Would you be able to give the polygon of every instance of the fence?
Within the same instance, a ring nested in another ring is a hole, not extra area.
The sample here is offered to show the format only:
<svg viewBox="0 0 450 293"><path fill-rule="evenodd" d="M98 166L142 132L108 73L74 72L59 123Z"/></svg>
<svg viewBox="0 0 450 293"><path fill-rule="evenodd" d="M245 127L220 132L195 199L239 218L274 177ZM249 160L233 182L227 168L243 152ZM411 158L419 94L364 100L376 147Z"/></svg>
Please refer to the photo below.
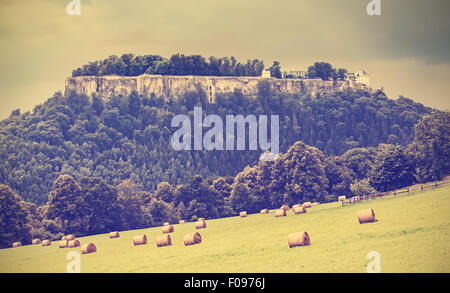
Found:
<svg viewBox="0 0 450 293"><path fill-rule="evenodd" d="M341 206L343 206L357 203L371 199L375 199L379 197L381 197L393 195L397 195L405 193L409 193L415 191L421 191L432 188L436 188L443 185L450 183L450 178L448 177L443 180L434 182L429 184L418 184L405 188L395 190L381 193L368 195L364 196L357 196L341 201Z"/></svg>

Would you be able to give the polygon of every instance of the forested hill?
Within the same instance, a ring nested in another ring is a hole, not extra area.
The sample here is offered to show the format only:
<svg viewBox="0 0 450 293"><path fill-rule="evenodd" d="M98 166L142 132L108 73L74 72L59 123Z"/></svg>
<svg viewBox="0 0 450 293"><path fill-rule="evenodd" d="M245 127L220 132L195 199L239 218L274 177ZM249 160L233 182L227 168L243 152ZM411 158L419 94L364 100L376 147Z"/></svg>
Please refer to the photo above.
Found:
<svg viewBox="0 0 450 293"><path fill-rule="evenodd" d="M426 114L432 110L405 98L396 100L388 99L381 91L371 95L366 92L341 92L313 98L307 95L275 95L262 83L257 97L248 97L237 91L231 95L218 95L216 104L208 104L204 92L190 92L178 100L165 101L157 97L141 97L135 94L125 97L118 96L104 103L96 97L91 98L74 94L64 98L59 92L31 112L21 114L19 110L13 111L10 117L0 122L0 183L8 185L25 200L39 204L46 203L53 183L60 174L69 174L78 179L85 177L103 178L107 183L116 185L128 178L144 190L151 191L162 181L177 184L186 183L194 174L205 177L235 175L248 165L255 165L261 151L174 151L170 146L171 134L176 130L170 126L173 115L191 113L194 105L201 105L205 114L216 114L224 117L228 114L241 115L278 114L280 119L280 152L286 152L297 140L316 147L328 155L339 155L352 148L375 146L381 143L407 145L414 138L414 125Z"/></svg>

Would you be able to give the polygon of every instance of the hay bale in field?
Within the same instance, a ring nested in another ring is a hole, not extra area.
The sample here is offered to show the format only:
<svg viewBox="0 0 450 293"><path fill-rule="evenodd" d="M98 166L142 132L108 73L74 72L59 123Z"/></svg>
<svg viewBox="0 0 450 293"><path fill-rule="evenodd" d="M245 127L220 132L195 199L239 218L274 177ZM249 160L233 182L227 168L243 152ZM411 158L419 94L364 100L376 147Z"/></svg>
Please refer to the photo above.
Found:
<svg viewBox="0 0 450 293"><path fill-rule="evenodd" d="M375 214L373 210L374 209L364 209L366 210L361 210L357 212L358 218L360 224L364 223L373 222L375 221Z"/></svg>
<svg viewBox="0 0 450 293"><path fill-rule="evenodd" d="M172 241L170 235L161 235L157 237L156 240L157 247L169 246L172 245Z"/></svg>
<svg viewBox="0 0 450 293"><path fill-rule="evenodd" d="M279 209L275 211L275 215L276 219L278 217L282 217L286 216L286 211L283 209Z"/></svg>
<svg viewBox="0 0 450 293"><path fill-rule="evenodd" d="M75 239L75 235L73 234L68 235L66 236L66 240L71 241Z"/></svg>
<svg viewBox="0 0 450 293"><path fill-rule="evenodd" d="M242 218L243 217L247 217L247 212L246 211L242 211L241 213L240 211L240 217Z"/></svg>
<svg viewBox="0 0 450 293"><path fill-rule="evenodd" d="M51 240L47 239L48 240L43 240L42 242L42 246L50 246L51 244Z"/></svg>
<svg viewBox="0 0 450 293"><path fill-rule="evenodd" d="M66 237L67 236L64 236L60 239L63 240L67 240Z"/></svg>
<svg viewBox="0 0 450 293"><path fill-rule="evenodd" d="M72 240L68 242L68 247L71 248L76 247L80 247L80 241L76 239L74 240Z"/></svg>
<svg viewBox="0 0 450 293"><path fill-rule="evenodd" d="M195 225L196 229L206 228L206 221L204 220L200 220L202 221L197 221Z"/></svg>
<svg viewBox="0 0 450 293"><path fill-rule="evenodd" d="M262 214L268 214L269 212L269 210L267 209L263 209L259 212Z"/></svg>
<svg viewBox="0 0 450 293"><path fill-rule="evenodd" d="M198 221L205 221L205 218L198 218L197 222Z"/></svg>
<svg viewBox="0 0 450 293"><path fill-rule="evenodd" d="M89 243L87 244L82 246L81 249L82 254L85 254L92 253L96 252L96 247L94 243Z"/></svg>
<svg viewBox="0 0 450 293"><path fill-rule="evenodd" d="M173 233L174 231L174 227L171 225L167 226L164 226L163 229L163 233Z"/></svg>
<svg viewBox="0 0 450 293"><path fill-rule="evenodd" d="M311 205L311 207L314 207L319 205L321 203L319 202L313 202Z"/></svg>
<svg viewBox="0 0 450 293"><path fill-rule="evenodd" d="M202 242L202 238L201 236L198 232L194 232L192 233L186 234L183 239L184 243L185 246L198 244Z"/></svg>
<svg viewBox="0 0 450 293"><path fill-rule="evenodd" d="M37 238L35 239L33 239L32 242L33 245L40 244L41 244L41 239Z"/></svg>
<svg viewBox="0 0 450 293"><path fill-rule="evenodd" d="M339 202L345 201L346 200L346 196L344 194L343 196L339 196L338 199Z"/></svg>
<svg viewBox="0 0 450 293"><path fill-rule="evenodd" d="M113 231L115 232L110 232L109 235L110 239L117 238L121 237L120 236L120 233L117 231Z"/></svg>
<svg viewBox="0 0 450 293"><path fill-rule="evenodd" d="M59 248L64 248L68 247L68 242L70 241L65 240L61 240L59 243Z"/></svg>
<svg viewBox="0 0 450 293"><path fill-rule="evenodd" d="M294 214L299 214L306 213L307 209L306 211L306 208L300 205L301 206L297 206L294 208L293 209Z"/></svg>
<svg viewBox="0 0 450 293"><path fill-rule="evenodd" d="M18 247L22 246L22 243L20 241L12 243L12 247Z"/></svg>
<svg viewBox="0 0 450 293"><path fill-rule="evenodd" d="M308 208L310 208L312 204L310 203L312 202L305 202L304 204L303 202L303 207Z"/></svg>
<svg viewBox="0 0 450 293"><path fill-rule="evenodd" d="M296 204L292 206L292 209L297 208L295 207L303 206L300 204Z"/></svg>
<svg viewBox="0 0 450 293"><path fill-rule="evenodd" d="M185 224L187 222L185 220L181 220L180 219L179 224Z"/></svg>
<svg viewBox="0 0 450 293"><path fill-rule="evenodd" d="M169 222L165 222L164 221L163 226L167 226L170 225Z"/></svg>
<svg viewBox="0 0 450 293"><path fill-rule="evenodd" d="M288 205L282 205L280 208L280 209L284 209L285 211L289 211L290 209Z"/></svg>
<svg viewBox="0 0 450 293"><path fill-rule="evenodd" d="M133 237L133 242L134 246L139 245L147 244L147 238L145 234L141 234L143 235L137 235Z"/></svg>
<svg viewBox="0 0 450 293"><path fill-rule="evenodd" d="M297 232L288 235L288 243L290 248L298 246L305 246L310 245L310 238L307 232Z"/></svg>

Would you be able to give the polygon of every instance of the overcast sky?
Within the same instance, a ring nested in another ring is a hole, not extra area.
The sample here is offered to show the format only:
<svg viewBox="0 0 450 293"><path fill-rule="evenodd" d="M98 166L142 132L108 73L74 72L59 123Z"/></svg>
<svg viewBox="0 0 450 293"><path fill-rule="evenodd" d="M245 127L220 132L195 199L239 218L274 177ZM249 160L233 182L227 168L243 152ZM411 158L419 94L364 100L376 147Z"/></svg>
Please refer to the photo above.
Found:
<svg viewBox="0 0 450 293"><path fill-rule="evenodd" d="M234 56L242 63L251 58L263 59L266 65L271 65L275 59L280 62L283 70L304 70L315 61L328 61L335 67L347 68L350 72L363 69L369 73L373 88L384 88L389 97L395 99L402 95L428 106L444 110L450 109L450 16L450 0L381 0L381 16L368 16L365 9L370 0L218 0L158 0L81 0L81 16L69 16L66 12L66 7L70 0L0 0L0 119L8 117L12 110L19 108L24 112L43 102L58 90L63 91L66 77L71 75L72 70L88 62L126 53L143 54L158 54L167 58L176 53L223 57Z"/></svg>

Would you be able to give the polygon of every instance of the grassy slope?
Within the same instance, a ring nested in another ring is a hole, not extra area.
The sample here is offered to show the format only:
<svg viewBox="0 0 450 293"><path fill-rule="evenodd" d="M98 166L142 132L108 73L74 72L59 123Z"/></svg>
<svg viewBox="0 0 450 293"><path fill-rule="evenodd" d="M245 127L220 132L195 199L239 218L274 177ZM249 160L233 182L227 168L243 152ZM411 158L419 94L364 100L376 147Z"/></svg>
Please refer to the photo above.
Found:
<svg viewBox="0 0 450 293"><path fill-rule="evenodd" d="M162 227L122 232L120 238L110 240L107 234L79 238L82 244L88 241L96 243L97 253L81 256L81 272L298 272L366 272L366 256L369 251L378 251L381 256L381 272L450 272L450 185L436 189L412 194L373 200L351 206L339 207L337 203L326 204L308 209L307 214L295 215L289 210L287 217L274 219L273 213L266 215L255 214L244 218L234 217L207 221L208 228L199 230L203 238L203 244L186 247L181 243L184 234L195 230L193 222L175 226L175 233L172 233L173 245L169 247L157 248L154 240L156 236L162 234ZM27 246L0 250L0 272L65 272L68 261L65 255L71 250L58 248L58 242L53 242L51 247ZM290 249L287 244L287 234L298 231L307 231L311 238L311 245L307 247L297 247ZM357 220L356 211L366 208L374 208L378 222L360 225ZM132 243L132 236L145 232L150 244L134 247Z"/></svg>

